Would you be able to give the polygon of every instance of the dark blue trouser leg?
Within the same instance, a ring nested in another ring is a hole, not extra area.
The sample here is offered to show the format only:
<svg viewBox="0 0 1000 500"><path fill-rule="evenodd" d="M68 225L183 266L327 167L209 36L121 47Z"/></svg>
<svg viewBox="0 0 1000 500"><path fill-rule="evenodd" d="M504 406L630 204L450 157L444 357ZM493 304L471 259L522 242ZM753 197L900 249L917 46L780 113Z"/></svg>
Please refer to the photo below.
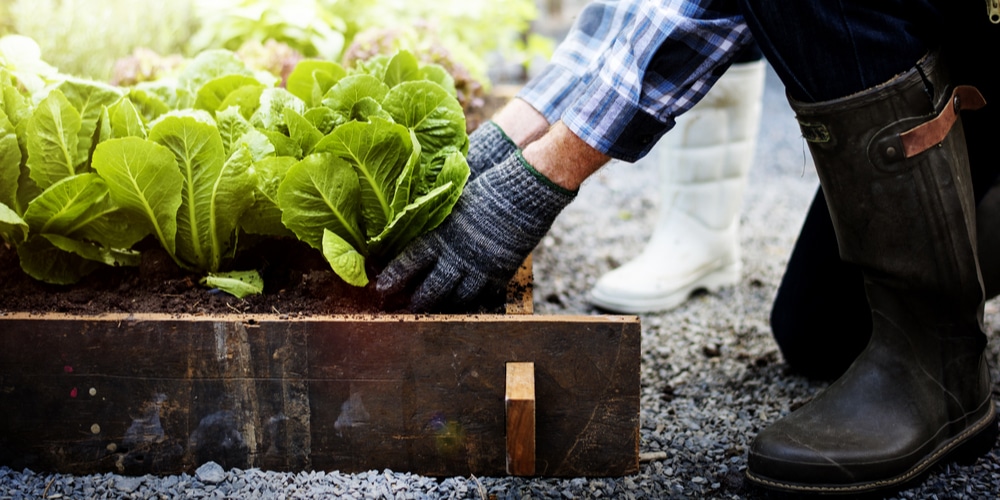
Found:
<svg viewBox="0 0 1000 500"><path fill-rule="evenodd" d="M849 3L806 3L742 1L742 6L761 46L786 85L790 95L800 101L820 101L842 97L876 85L913 65L930 47L943 46L956 66L954 72L957 82L975 85L995 105L963 115L977 203L995 185L1000 167L988 138L997 129L1000 98L989 64L984 64L982 48L996 45L1000 27L989 25L980 5L967 5L942 11L929 2L876 2L871 5L853 6ZM810 376L829 378L838 376L867 343L871 322L859 268L840 260L834 231L822 192L818 192L804 223L776 297L771 315L771 328L787 362L798 371ZM997 224L980 220L981 263L988 298L997 295L1000 258L994 258L1000 236L984 232ZM934 27L925 33L919 29L921 25ZM844 22L853 15L857 20L849 25ZM996 209L980 211L995 216ZM933 25L923 21L934 18Z"/></svg>
<svg viewBox="0 0 1000 500"><path fill-rule="evenodd" d="M801 102L819 102L846 96L876 86L909 69L931 48L935 46L938 33L931 28L941 14L932 2L909 0L790 2L778 2L771 0L739 0L740 6L757 43L785 85L790 96Z"/></svg>

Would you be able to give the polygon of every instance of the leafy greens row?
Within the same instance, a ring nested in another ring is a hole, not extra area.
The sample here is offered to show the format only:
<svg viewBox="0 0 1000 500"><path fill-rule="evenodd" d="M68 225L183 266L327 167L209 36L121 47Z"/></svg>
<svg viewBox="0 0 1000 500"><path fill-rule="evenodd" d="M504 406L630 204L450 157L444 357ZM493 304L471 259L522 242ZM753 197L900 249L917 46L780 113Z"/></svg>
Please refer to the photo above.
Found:
<svg viewBox="0 0 1000 500"><path fill-rule="evenodd" d="M367 262L391 258L414 238L436 227L450 213L469 175L465 118L450 76L440 66L423 64L408 52L374 58L348 70L327 60L304 60L291 72L285 89L249 70L231 51L217 50L202 52L175 78L124 88L69 78L32 95L23 94L15 78L0 70L0 237L16 247L23 271L38 280L59 284L73 283L103 265L136 266L140 257L134 246L151 235L180 267L207 275L205 282L239 296L261 291L263 285L255 272L226 274L236 254L240 233L297 238L322 252L334 271L351 285L368 284Z"/></svg>

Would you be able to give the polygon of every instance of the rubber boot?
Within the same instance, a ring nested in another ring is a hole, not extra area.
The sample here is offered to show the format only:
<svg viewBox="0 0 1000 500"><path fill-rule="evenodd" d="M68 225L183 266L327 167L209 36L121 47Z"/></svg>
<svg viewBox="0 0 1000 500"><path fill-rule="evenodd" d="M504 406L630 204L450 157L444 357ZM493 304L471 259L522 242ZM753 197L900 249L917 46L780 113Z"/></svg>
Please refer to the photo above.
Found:
<svg viewBox="0 0 1000 500"><path fill-rule="evenodd" d="M977 258L976 219L962 122L950 123L960 109L974 109L983 103L978 91L970 87L952 89L940 58L933 54L924 58L915 68L878 87L841 99L815 104L791 103L815 161L843 258L861 267L872 316L872 339L846 373L807 404L763 430L750 445L747 478L763 487L797 493L884 494L917 480L936 463L951 459L970 460L991 450L998 433L990 377L984 354L986 339L982 329L984 295Z"/></svg>
<svg viewBox="0 0 1000 500"><path fill-rule="evenodd" d="M672 309L685 302L692 292L701 289L712 291L737 283L741 273L739 234L739 216L747 174L754 156L760 121L765 70L763 60L732 65L701 101L677 119L676 124L642 161L653 162L660 172L661 196L658 219L649 242L636 258L601 277L590 295L591 302L600 308L623 313L637 313Z"/></svg>

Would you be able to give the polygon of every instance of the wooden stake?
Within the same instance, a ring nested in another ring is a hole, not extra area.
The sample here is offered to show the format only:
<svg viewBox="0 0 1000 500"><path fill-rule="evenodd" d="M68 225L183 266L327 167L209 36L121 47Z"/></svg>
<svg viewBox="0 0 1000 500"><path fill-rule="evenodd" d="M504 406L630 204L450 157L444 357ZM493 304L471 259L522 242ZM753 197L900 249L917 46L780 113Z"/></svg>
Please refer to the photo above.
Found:
<svg viewBox="0 0 1000 500"><path fill-rule="evenodd" d="M531 476L535 474L535 399L534 362L507 362L506 367L506 423L507 473L511 475L524 476Z"/></svg>

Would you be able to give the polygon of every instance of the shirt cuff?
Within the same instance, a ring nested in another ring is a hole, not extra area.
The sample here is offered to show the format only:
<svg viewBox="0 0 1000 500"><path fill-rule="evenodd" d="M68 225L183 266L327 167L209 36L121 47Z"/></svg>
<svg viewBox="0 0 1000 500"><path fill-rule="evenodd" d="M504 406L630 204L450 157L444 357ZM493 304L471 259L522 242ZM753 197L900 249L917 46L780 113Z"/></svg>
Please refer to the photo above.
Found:
<svg viewBox="0 0 1000 500"><path fill-rule="evenodd" d="M583 141L600 152L615 159L630 162L634 162L646 155L659 139L676 124L672 118L659 119L641 110L638 103L617 91L613 86L603 84L601 78L597 78L580 94L586 98L577 98L562 116L562 120L567 127Z"/></svg>
<svg viewBox="0 0 1000 500"><path fill-rule="evenodd" d="M542 114L550 124L560 120L564 112L580 92L580 78L568 69L556 64L549 64L537 75L532 78L521 90L516 97L525 101Z"/></svg>

